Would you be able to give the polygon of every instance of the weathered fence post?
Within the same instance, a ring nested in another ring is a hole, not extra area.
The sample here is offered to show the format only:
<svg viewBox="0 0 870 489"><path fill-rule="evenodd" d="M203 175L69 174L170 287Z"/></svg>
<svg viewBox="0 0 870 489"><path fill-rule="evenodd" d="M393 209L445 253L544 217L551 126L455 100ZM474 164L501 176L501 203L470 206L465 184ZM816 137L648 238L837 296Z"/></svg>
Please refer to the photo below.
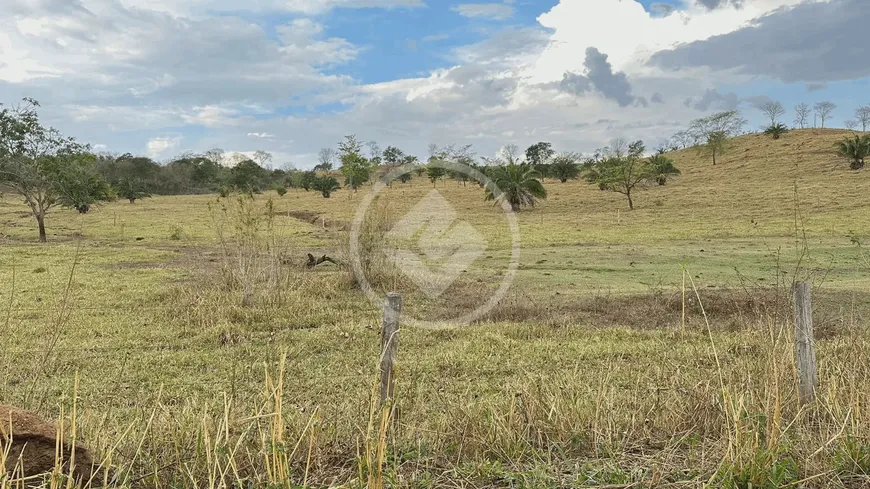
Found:
<svg viewBox="0 0 870 489"><path fill-rule="evenodd" d="M813 401L818 383L812 315L812 309L811 284L807 282L799 282L794 285L795 319L795 353L799 378L799 397L801 405L806 404Z"/></svg>
<svg viewBox="0 0 870 489"><path fill-rule="evenodd" d="M381 369L380 399L382 404L394 396L394 366L397 358L398 344L399 323L402 307L402 298L400 294L392 292L387 294L387 296L384 307L384 317L382 327L380 368Z"/></svg>

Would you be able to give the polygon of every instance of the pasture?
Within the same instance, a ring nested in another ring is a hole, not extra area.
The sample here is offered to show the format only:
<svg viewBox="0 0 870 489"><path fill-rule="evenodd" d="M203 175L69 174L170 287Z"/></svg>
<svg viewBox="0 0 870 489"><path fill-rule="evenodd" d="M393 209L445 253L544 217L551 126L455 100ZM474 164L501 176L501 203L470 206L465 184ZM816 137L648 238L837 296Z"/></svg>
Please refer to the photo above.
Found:
<svg viewBox="0 0 870 489"><path fill-rule="evenodd" d="M499 306L471 325L450 329L401 329L394 424L382 431L372 399L377 380L381 310L355 286L345 266L302 267L307 252L346 258L347 230L369 186L355 194L343 189L326 200L315 192L263 193L250 200L213 195L164 197L107 203L83 215L59 208L47 216L48 244L36 244L35 222L17 196L6 193L0 203L0 321L4 326L0 400L54 417L69 414L75 397L78 437L113 467L119 483L144 487L476 487L864 487L870 479L870 404L867 314L870 307L870 253L860 245L870 237L866 211L870 180L836 157L831 147L846 131L802 129L774 142L762 135L741 136L715 167L689 149L670 155L683 174L666 185L638 191L633 212L619 193L603 192L583 181L544 181L549 199L517 214L522 249L516 279ZM487 249L446 295L433 299L421 295L400 278L388 277L376 288L402 291L408 315L446 320L487 300L501 279L512 249L499 209L486 202L478 185L444 181L434 186L487 241ZM796 401L790 286L797 279L814 283L820 382L817 402L801 408ZM392 223L433 190L432 183L418 177L384 190L374 207Z"/></svg>

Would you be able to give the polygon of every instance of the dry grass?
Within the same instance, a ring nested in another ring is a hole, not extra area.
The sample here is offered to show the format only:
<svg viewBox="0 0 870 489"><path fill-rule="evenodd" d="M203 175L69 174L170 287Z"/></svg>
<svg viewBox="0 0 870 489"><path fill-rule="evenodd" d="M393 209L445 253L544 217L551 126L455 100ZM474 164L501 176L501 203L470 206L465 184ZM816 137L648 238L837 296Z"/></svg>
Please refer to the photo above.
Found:
<svg viewBox="0 0 870 489"><path fill-rule="evenodd" d="M401 331L394 426L382 423L391 416L374 403L381 312L348 279L348 269L326 264L312 271L301 266L307 252L341 254L346 227L363 195L341 191L328 200L302 190L252 201L193 196L108 204L83 217L60 210L49 217L49 245L36 246L34 225L11 195L0 202L3 357L0 400L62 419L104 464L114 485L141 487L699 487L867 487L870 468L867 305L868 259L853 240L866 241L870 228L861 213L870 181L835 158L830 148L843 133L796 131L770 146L761 136L742 136L716 168L687 151L674 155L683 177L638 195L638 210L628 213L618 195L603 193L583 183L546 183L552 198L536 210L519 214L523 253L516 282L503 303L476 325L441 332L408 328ZM487 238L488 250L444 298L425 299L391 270L375 281L379 288L403 290L408 315L446 318L473 308L495 288L508 255L509 236L496 209L482 202L480 189L445 182L437 188ZM801 409L796 400L788 286L798 277L814 281L820 382L817 402ZM382 273L379 234L433 188L417 181L387 189L369 223L370 274ZM45 484L55 488L68 482L58 473ZM5 478L0 488L19 487L22 482Z"/></svg>

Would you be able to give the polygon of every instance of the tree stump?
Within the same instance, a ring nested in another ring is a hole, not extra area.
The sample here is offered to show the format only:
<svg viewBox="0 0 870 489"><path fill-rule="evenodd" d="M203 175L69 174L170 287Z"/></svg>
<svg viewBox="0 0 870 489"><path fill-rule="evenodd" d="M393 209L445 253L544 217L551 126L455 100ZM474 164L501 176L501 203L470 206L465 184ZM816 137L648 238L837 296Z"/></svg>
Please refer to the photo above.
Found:
<svg viewBox="0 0 870 489"><path fill-rule="evenodd" d="M30 477L50 473L55 469L56 460L57 428L54 424L48 423L33 413L17 409L10 406L0 405L0 448L9 450L5 465L8 474L15 472L16 477ZM89 451L79 443L75 445L75 468L73 475L77 481L85 483L91 479L96 485L101 483L99 472ZM69 443L65 442L63 453L63 474L69 474L69 463L71 456ZM0 449L0 457L5 453Z"/></svg>

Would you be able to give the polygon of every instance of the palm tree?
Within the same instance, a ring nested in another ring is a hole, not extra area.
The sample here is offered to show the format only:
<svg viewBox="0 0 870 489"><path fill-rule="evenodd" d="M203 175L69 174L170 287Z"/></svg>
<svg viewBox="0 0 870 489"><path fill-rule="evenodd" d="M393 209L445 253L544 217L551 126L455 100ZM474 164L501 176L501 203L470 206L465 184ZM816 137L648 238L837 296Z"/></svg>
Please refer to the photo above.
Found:
<svg viewBox="0 0 870 489"><path fill-rule="evenodd" d="M580 169L577 161L578 159L576 155L569 153L556 156L553 160L550 166L550 175L555 178L559 179L561 183L565 183L570 179L577 179L580 173Z"/></svg>
<svg viewBox="0 0 870 489"><path fill-rule="evenodd" d="M678 175L681 173L679 169L675 167L672 160L663 155L659 154L651 157L648 159L648 163L652 176L660 186L664 186L669 176Z"/></svg>
<svg viewBox="0 0 870 489"><path fill-rule="evenodd" d="M775 140L777 140L790 129L784 124L782 123L775 123L765 129L764 134L771 136Z"/></svg>
<svg viewBox="0 0 870 489"><path fill-rule="evenodd" d="M341 188L338 182L333 176L321 176L313 179L311 186L312 189L321 193L324 198L331 198L331 193Z"/></svg>
<svg viewBox="0 0 870 489"><path fill-rule="evenodd" d="M118 185L118 195L128 200L132 204L139 199L151 197L149 193L145 192L145 184L140 180L129 177L124 177Z"/></svg>
<svg viewBox="0 0 870 489"><path fill-rule="evenodd" d="M540 175L531 165L511 163L506 165L493 168L490 175L491 182L486 188L486 200L500 204L506 200L510 204L512 211L517 212L524 207L534 207L540 199L546 199L547 193L540 179Z"/></svg>
<svg viewBox="0 0 870 489"><path fill-rule="evenodd" d="M856 135L852 138L847 138L837 144L837 151L840 156L847 158L850 162L850 169L857 170L864 168L864 158L870 155L870 135L866 135L862 137Z"/></svg>

